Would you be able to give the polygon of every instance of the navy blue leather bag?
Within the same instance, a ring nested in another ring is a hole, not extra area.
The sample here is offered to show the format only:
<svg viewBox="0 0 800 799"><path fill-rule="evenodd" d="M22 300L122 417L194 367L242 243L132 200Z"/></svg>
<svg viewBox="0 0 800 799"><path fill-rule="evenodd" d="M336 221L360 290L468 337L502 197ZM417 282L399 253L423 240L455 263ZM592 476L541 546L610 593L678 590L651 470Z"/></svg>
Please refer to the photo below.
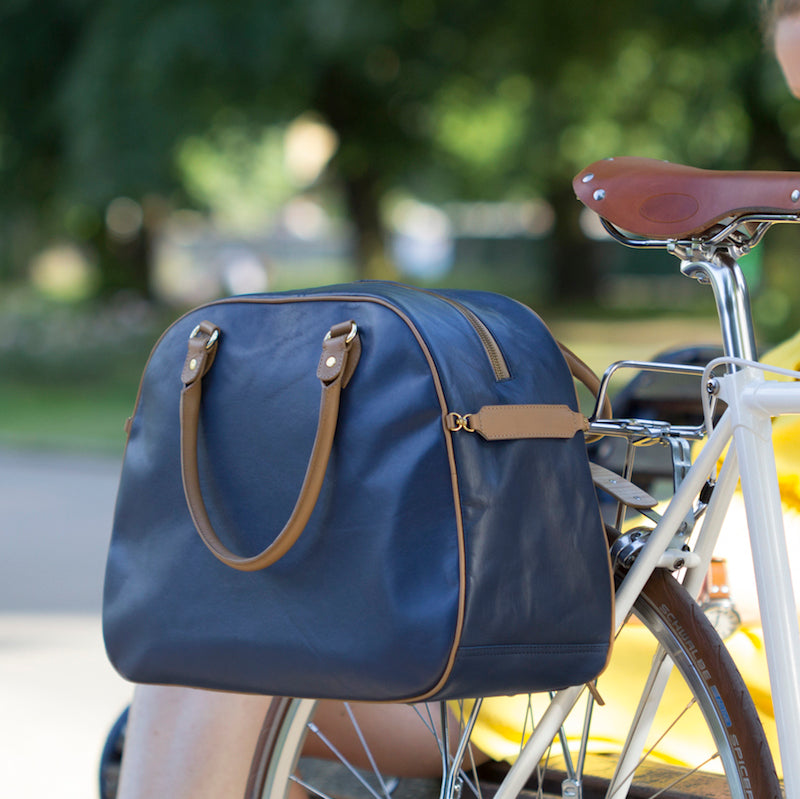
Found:
<svg viewBox="0 0 800 799"><path fill-rule="evenodd" d="M381 701L466 697L552 689L593 679L606 664L612 633L612 588L606 542L590 474L572 377L558 346L541 320L525 306L499 295L461 291L428 292L395 284L368 282L284 294L256 295L220 300L190 312L165 331L148 360L130 426L108 559L104 603L104 634L109 658L122 675L134 681L268 694Z"/></svg>

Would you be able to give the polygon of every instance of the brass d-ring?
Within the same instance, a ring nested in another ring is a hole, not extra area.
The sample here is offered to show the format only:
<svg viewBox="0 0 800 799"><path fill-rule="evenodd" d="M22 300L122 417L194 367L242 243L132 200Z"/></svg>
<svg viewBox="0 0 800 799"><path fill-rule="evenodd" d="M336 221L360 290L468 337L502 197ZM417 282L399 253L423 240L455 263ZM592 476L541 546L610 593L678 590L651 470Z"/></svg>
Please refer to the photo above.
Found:
<svg viewBox="0 0 800 799"><path fill-rule="evenodd" d="M354 339L358 332L358 326L353 320L351 323L351 328L347 335L345 339L345 343L350 343ZM325 334L324 340L329 340L331 337L331 332L330 330Z"/></svg>
<svg viewBox="0 0 800 799"><path fill-rule="evenodd" d="M215 327L208 340L205 345L206 349L210 349L212 347L219 337L219 328ZM197 337L201 329L201 325L197 325L192 331L189 338L193 338Z"/></svg>
<svg viewBox="0 0 800 799"><path fill-rule="evenodd" d="M462 415L456 412L451 412L446 415L445 419L447 428L452 432L463 431L472 433L476 431L469 422L471 414L466 414Z"/></svg>

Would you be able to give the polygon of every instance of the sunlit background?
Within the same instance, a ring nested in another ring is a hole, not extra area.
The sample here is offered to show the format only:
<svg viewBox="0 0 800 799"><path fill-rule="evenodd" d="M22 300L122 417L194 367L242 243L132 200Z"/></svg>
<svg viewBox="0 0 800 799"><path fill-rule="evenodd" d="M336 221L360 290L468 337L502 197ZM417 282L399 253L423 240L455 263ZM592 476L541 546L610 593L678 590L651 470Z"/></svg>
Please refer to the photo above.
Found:
<svg viewBox="0 0 800 799"><path fill-rule="evenodd" d="M19 404L27 405L42 374L56 395L91 384L97 401L121 402L159 329L186 308L226 294L279 290L365 278L387 278L432 285L484 288L509 293L528 303L568 336L571 322L592 318L599 324L657 314L687 320L708 318L710 297L678 273L669 255L632 253L611 242L571 195L571 176L595 158L624 154L663 158L710 168L800 169L800 104L791 99L763 35L757 0L664 0L605 4L459 0L296 0L289 2L202 0L144 3L127 0L16 0L0 8L0 296L0 434L25 440L54 440L55 431L33 418L27 433ZM798 235L791 229L775 231L747 263L762 341L776 342L800 326L800 286L793 267ZM93 431L79 428L76 436L89 442L106 437L101 412L94 412Z"/></svg>
<svg viewBox="0 0 800 799"><path fill-rule="evenodd" d="M594 159L618 155L651 156L707 168L800 170L800 103L790 97L762 31L759 0L569 0L160 0L6 0L0 6L0 540L5 546L0 581L0 701L13 725L0 726L3 753L27 751L36 765L16 768L24 784L9 792L17 797L45 795L33 777L48 783L47 763L60 778L58 796L90 796L98 745L126 695L102 656L98 620L103 560L127 418L149 350L164 327L190 307L229 294L282 290L365 278L394 279L423 285L487 289L507 293L531 305L566 343L598 370L619 357L647 357L667 347L717 342L710 291L677 274L677 261L665 254L634 252L611 242L572 194L571 177ZM776 228L745 263L762 348L800 329L799 229ZM68 771L80 758L81 782Z"/></svg>

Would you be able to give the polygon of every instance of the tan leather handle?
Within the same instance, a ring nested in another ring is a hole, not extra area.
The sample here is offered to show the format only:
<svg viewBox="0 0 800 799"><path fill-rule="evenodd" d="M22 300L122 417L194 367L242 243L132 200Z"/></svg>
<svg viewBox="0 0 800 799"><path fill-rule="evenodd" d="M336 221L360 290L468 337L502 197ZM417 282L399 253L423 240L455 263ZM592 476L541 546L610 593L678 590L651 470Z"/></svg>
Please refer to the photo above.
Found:
<svg viewBox="0 0 800 799"><path fill-rule="evenodd" d="M596 375L592 369L573 352L561 342L557 342L562 353L574 378L581 382L590 392L595 398L598 396L601 384L600 378ZM601 411L604 417L609 419L613 418L613 413L610 401L606 395Z"/></svg>
<svg viewBox="0 0 800 799"><path fill-rule="evenodd" d="M200 485L197 452L198 429L202 391L202 379L211 367L220 339L220 330L210 322L202 322L191 334L182 375L184 386L180 397L181 464L184 491L192 520L199 535L212 554L228 566L241 571L256 571L273 564L289 551L304 529L315 507L323 483L337 424L341 392L351 377L360 356L360 341L355 323L349 321L332 328L324 340L317 375L322 385L318 426L307 469L297 501L288 521L273 542L257 555L244 557L231 552L219 539L208 516Z"/></svg>

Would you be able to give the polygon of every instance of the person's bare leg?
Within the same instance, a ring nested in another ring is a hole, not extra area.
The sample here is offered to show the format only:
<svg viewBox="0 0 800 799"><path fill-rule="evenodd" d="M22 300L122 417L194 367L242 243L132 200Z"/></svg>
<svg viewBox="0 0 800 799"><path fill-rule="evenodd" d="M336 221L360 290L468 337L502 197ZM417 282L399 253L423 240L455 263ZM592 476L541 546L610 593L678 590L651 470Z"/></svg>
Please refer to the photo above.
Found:
<svg viewBox="0 0 800 799"><path fill-rule="evenodd" d="M349 707L368 746L380 770L386 774L401 777L433 777L442 773L442 761L436 738L429 728L429 723L441 735L440 704L424 705L350 703ZM369 763L350 715L342 702L322 701L318 705L313 721L324 736L332 740L339 751L351 762L368 769ZM329 758L331 754L323 739L312 732L307 736L304 751L307 756ZM458 743L458 725L451 713L450 718L451 753L455 751ZM477 764L488 759L484 754L473 749L473 759Z"/></svg>
<svg viewBox="0 0 800 799"><path fill-rule="evenodd" d="M270 702L269 697L219 693L178 687L137 686L127 729L118 799L218 799L230 797L237 799L243 796L257 739Z"/></svg>
<svg viewBox="0 0 800 799"><path fill-rule="evenodd" d="M138 686L131 710L125 744L118 799L152 799L159 796L174 799L216 799L243 796L256 744L271 698L173 687ZM421 717L429 718L426 706L352 703L350 707L360 730L381 770L390 775L423 777L441 775L441 756L434 737ZM342 702L320 701L314 718L315 724L326 738L352 762L368 768L369 762L350 715ZM307 756L329 758L333 755L321 736L310 733L303 751ZM431 707L431 724L439 730L439 705ZM481 753L475 753L478 763L486 759Z"/></svg>

